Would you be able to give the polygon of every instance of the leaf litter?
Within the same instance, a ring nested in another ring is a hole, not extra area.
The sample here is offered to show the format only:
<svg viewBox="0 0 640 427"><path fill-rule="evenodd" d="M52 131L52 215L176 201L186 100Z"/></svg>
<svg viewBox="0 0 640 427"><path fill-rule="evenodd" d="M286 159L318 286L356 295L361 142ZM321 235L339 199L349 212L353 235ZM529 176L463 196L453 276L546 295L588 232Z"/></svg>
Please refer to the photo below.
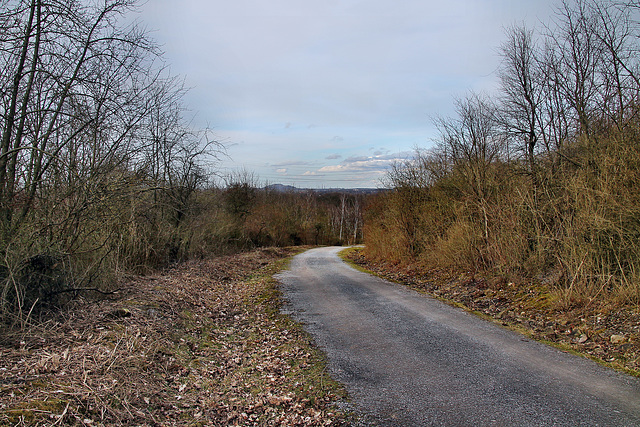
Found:
<svg viewBox="0 0 640 427"><path fill-rule="evenodd" d="M99 301L80 299L48 320L17 330L6 328L0 331L0 425L58 425L221 426L225 425L296 426L346 426L348 417L339 409L346 396L345 390L328 376L324 358L301 327L279 311L280 299L273 276L295 249L263 249L246 253L187 262L157 275L130 278L113 297Z"/></svg>
<svg viewBox="0 0 640 427"><path fill-rule="evenodd" d="M625 307L603 304L587 304L564 307L555 303L549 286L532 283L513 284L498 277L482 277L474 273L442 269L430 269L415 265L403 265L367 259L361 249L347 251L344 255L347 260L381 277L407 286L430 295L461 306L465 309L481 315L500 325L514 329L534 339L554 345L565 351L570 351L590 358L602 364L640 378L640 310L636 307Z"/></svg>

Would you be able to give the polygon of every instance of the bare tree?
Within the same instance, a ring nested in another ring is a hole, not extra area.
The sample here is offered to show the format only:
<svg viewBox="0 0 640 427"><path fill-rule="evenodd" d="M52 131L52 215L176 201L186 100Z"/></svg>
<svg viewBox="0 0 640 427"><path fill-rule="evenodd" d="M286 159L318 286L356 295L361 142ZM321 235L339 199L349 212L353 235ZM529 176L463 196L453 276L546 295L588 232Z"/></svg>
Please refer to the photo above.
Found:
<svg viewBox="0 0 640 427"><path fill-rule="evenodd" d="M463 184L460 189L467 197L482 218L482 224L484 244L488 246L489 236L488 198L493 194L493 179L491 175L496 162L500 159L505 147L504 137L499 128L497 116L497 108L490 100L483 96L473 93L465 98L456 101L457 117L446 119L441 118L436 122L440 135L439 148L452 166L452 171L462 178Z"/></svg>
<svg viewBox="0 0 640 427"><path fill-rule="evenodd" d="M523 27L514 27L507 29L507 41L502 45L501 50L503 61L499 74L502 82L502 93L500 111L500 119L504 120L505 127L507 134L517 140L521 150L524 154L535 186L537 184L536 161L536 152L540 136L543 131L542 114L542 108L544 93L544 77L540 63L540 54L534 39L534 32Z"/></svg>
<svg viewBox="0 0 640 427"><path fill-rule="evenodd" d="M603 83L600 110L607 115L607 119L620 130L624 128L630 119L635 119L635 114L626 114L637 101L640 94L640 74L638 56L637 37L640 36L638 24L634 23L632 15L633 7L623 6L610 1L599 2L591 0L588 3L588 13L593 16L594 24L592 30L600 43L601 62L599 71L602 76Z"/></svg>
<svg viewBox="0 0 640 427"><path fill-rule="evenodd" d="M31 285L22 278L36 277L27 269L42 264L29 262L45 255L56 259L47 265L64 266L66 276L57 282L73 287L92 282L110 251L123 240L138 238L127 234L122 225L136 219L137 212L127 217L122 211L132 210L157 188L162 190L161 206L166 206L177 228L186 213L194 192L206 180L205 154L218 148L207 132L195 131L182 118L184 110L179 102L185 90L163 70L160 52L145 32L136 25L121 25L122 17L136 7L136 0L101 0L93 3L80 0L5 0L0 3L0 210L0 277L6 288L10 277L17 293ZM17 301L36 301L42 296L35 293L28 298L16 295ZM72 265L85 256L83 272ZM37 288L43 280L39 279L32 283Z"/></svg>
<svg viewBox="0 0 640 427"><path fill-rule="evenodd" d="M583 135L588 138L593 137L593 130L592 126L594 115L597 115L598 98L602 93L601 89L604 83L600 71L602 56L602 47L599 39L596 34L597 19L590 11L588 0L578 0L572 3L564 0L558 12L557 28L548 31L547 38L547 48L545 59L547 72L545 76L549 83L549 90L554 95L549 96L552 100L555 94L564 101L569 108L563 111L556 111L556 114L569 114L565 120L572 129L569 133Z"/></svg>
<svg viewBox="0 0 640 427"><path fill-rule="evenodd" d="M497 117L497 108L487 97L472 93L465 98L456 100L457 116L452 118L439 118L436 122L440 135L439 148L455 169L459 171L465 180L466 190L479 200L486 199L489 181L488 172L493 162L499 159L504 150L504 138L499 129Z"/></svg>
<svg viewBox="0 0 640 427"><path fill-rule="evenodd" d="M153 47L144 34L135 27L118 28L114 21L133 6L132 0L109 0L98 6L89 6L79 1L62 1L23 0L9 3L2 14L2 23L11 22L0 52L5 79L2 83L2 136L0 146L0 217L4 238L14 234L31 210L41 188L48 182L59 177L59 171L67 170L67 177L114 166L125 160L120 154L131 151L132 133L146 112L146 103L141 95L154 77L149 75L148 53L153 53Z"/></svg>

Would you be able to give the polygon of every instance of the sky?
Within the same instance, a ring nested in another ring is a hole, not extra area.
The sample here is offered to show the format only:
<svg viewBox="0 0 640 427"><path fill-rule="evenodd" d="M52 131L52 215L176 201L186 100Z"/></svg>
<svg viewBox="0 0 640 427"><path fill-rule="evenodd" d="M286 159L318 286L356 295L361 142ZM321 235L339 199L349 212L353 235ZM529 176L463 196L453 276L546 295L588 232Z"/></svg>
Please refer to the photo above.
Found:
<svg viewBox="0 0 640 427"><path fill-rule="evenodd" d="M433 123L434 117L454 115L454 98L473 91L495 94L498 86L499 49L507 27L523 23L532 28L540 28L553 16L556 0L182 0L148 0L140 9L139 20L161 46L172 74L182 76L190 89L184 99L196 126L211 128L216 140L224 144L226 153L216 168L221 175L249 171L263 184L284 184L304 188L379 188L391 163L408 159L416 147L429 148L437 136Z"/></svg>

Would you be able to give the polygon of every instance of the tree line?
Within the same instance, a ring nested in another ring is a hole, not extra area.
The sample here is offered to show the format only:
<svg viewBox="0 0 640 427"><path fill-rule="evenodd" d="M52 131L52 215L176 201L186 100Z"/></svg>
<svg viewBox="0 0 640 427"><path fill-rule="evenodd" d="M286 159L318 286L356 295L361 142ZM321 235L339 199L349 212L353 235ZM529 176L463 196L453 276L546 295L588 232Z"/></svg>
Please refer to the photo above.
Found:
<svg viewBox="0 0 640 427"><path fill-rule="evenodd" d="M0 215L0 269L2 313L13 313L19 317L37 307L83 289L103 290L116 274L172 249L177 244L175 235L191 206L194 193L206 183L207 152L215 157L221 148L206 130L194 130L185 119L182 98L185 91L180 80L166 73L159 49L138 24L121 24L137 4L132 0L107 0L99 3L76 0L4 0L0 5Z"/></svg>
<svg viewBox="0 0 640 427"><path fill-rule="evenodd" d="M535 280L556 287L564 304L587 303L597 298L607 298L623 303L640 304L640 121L638 104L640 92L640 4L636 1L580 0L559 3L553 22L538 31L519 25L509 27L501 47L500 92L493 97L474 92L455 100L456 115L434 119L439 134L432 149L417 149L412 159L394 166L387 175L387 185L394 190L373 200L365 213L365 236L367 256L402 262L423 262L432 266L453 266L475 272L489 269L513 280Z"/></svg>
<svg viewBox="0 0 640 427"><path fill-rule="evenodd" d="M146 272L185 259L262 245L339 243L361 239L360 198L337 195L322 197L311 194L281 194L258 188L256 180L240 173L220 181L214 165L225 150L208 129L196 129L187 117L183 99L185 89L180 78L168 74L160 49L138 23L127 23L137 6L137 0L105 0L93 3L80 0L0 0L0 222L0 318L9 323L22 322L45 309L54 308L79 295L97 295L115 290L124 274Z"/></svg>
<svg viewBox="0 0 640 427"><path fill-rule="evenodd" d="M225 247L232 249L236 247L240 248L268 246L331 245L356 244L362 241L363 225L363 212L366 196L362 194L341 192L317 192L313 190L279 190L272 186L261 186L257 177L251 173L244 171L229 175L223 188L209 192L218 192L222 198L222 212L226 216L213 224L219 232L225 233Z"/></svg>

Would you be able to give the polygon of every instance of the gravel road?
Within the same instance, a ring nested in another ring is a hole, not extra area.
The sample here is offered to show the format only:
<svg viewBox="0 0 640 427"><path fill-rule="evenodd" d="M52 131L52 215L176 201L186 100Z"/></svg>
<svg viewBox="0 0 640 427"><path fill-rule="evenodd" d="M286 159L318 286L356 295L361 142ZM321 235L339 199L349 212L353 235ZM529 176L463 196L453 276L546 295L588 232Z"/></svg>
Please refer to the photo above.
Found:
<svg viewBox="0 0 640 427"><path fill-rule="evenodd" d="M640 380L607 369L589 360L568 354L536 342L404 287L355 270L340 260L336 254L343 248L332 247L311 250L294 257L289 270L278 276L287 303L283 309L301 321L327 355L332 376L346 385L356 409L366 415L362 424L386 426L426 426L431 425L454 426L596 426L640 426Z"/></svg>

